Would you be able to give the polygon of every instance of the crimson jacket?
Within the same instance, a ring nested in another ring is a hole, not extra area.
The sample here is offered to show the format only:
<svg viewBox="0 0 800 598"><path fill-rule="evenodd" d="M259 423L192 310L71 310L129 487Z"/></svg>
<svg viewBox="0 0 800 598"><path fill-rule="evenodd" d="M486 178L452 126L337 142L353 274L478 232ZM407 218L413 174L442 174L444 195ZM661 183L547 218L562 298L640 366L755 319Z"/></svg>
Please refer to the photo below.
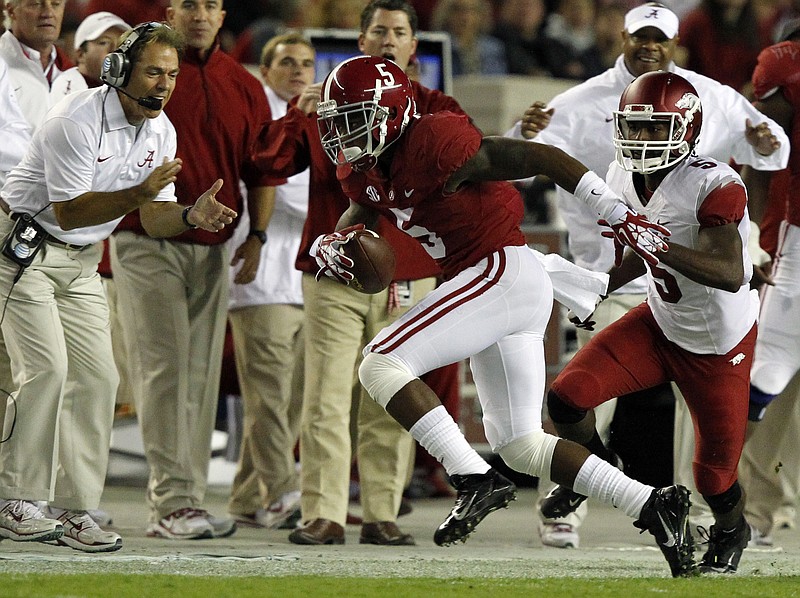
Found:
<svg viewBox="0 0 800 598"><path fill-rule="evenodd" d="M340 217L349 206L349 200L342 190L336 175L336 168L322 148L315 114L307 115L292 104L285 116L266 125L260 134L254 150L254 158L259 167L274 177L288 177L310 167L309 200L308 212L296 264L299 270L314 274L318 269L315 259L309 255L309 249L314 240L321 234L333 232ZM414 280L439 275L441 270L422 248L418 242L381 217L381 222L377 231L393 246L398 260L394 280ZM431 90L412 80L417 112L423 114L447 110L460 114L465 113L454 99L436 90Z"/></svg>
<svg viewBox="0 0 800 598"><path fill-rule="evenodd" d="M177 131L177 157L182 159L183 165L176 182L176 194L180 204L190 205L220 177L225 182L216 199L241 214L244 204L239 187L239 179L243 180L247 188L278 185L286 181L282 178L270 177L260 172L250 159L250 150L264 122L272 118L262 85L239 64L220 50L218 46L212 50L205 62L201 61L198 50L189 47L181 66L175 89L165 111ZM214 233L198 229L188 230L170 240L209 245L224 243L232 234L238 219L232 225ZM127 215L116 229L144 234L138 210Z"/></svg>

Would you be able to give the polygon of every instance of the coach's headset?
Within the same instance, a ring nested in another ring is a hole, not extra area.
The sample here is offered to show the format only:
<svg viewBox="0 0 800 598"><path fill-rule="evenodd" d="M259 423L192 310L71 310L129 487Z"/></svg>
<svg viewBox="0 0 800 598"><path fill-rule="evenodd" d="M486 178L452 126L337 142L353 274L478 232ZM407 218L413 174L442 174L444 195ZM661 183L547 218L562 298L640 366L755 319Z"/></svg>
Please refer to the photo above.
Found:
<svg viewBox="0 0 800 598"><path fill-rule="evenodd" d="M135 98L122 89L128 84L133 68L129 56L136 43L158 27L170 27L164 23L156 22L149 22L137 25L117 49L106 56L103 62L100 77L101 81L114 88L132 99L136 100L138 104L149 110L160 110L162 106L162 100L158 98L148 97Z"/></svg>

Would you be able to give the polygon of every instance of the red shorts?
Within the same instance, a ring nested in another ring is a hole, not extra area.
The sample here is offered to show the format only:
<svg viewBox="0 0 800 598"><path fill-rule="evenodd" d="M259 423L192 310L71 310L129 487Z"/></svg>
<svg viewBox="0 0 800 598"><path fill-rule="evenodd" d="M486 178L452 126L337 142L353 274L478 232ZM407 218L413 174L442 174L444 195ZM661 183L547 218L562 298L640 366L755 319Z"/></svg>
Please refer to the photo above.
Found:
<svg viewBox="0 0 800 598"><path fill-rule="evenodd" d="M684 350L666 338L657 324L647 304L641 304L600 332L576 354L550 387L564 402L580 410L588 410L613 398L674 381L683 393L695 425L695 450L693 465L696 486L701 495L712 496L726 491L737 478L737 466L744 442L748 411L750 372L757 332L756 324L739 344L725 355L697 354Z"/></svg>

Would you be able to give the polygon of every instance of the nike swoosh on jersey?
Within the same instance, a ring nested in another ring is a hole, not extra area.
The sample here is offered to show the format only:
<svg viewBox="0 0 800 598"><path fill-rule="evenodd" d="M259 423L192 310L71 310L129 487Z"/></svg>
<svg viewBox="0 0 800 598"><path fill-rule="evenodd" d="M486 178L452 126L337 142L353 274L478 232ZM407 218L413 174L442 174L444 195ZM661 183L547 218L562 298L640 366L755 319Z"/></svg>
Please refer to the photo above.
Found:
<svg viewBox="0 0 800 598"><path fill-rule="evenodd" d="M569 499L568 503L570 507L574 507L581 503L582 501L582 497L578 497L574 499Z"/></svg>
<svg viewBox="0 0 800 598"><path fill-rule="evenodd" d="M609 117L605 118L605 122L612 122L613 120L613 116L609 118L607 118Z"/></svg>
<svg viewBox="0 0 800 598"><path fill-rule="evenodd" d="M410 198L414 192L415 190L416 189L413 189L409 190L404 190L404 194L406 198Z"/></svg>
<svg viewBox="0 0 800 598"><path fill-rule="evenodd" d="M112 156L102 157L98 157L97 162L100 163L101 163L113 157L113 154Z"/></svg>
<svg viewBox="0 0 800 598"><path fill-rule="evenodd" d="M667 523L659 512L658 514L659 519L663 527L667 537L667 539L664 544L667 547L672 547L677 543Z"/></svg>

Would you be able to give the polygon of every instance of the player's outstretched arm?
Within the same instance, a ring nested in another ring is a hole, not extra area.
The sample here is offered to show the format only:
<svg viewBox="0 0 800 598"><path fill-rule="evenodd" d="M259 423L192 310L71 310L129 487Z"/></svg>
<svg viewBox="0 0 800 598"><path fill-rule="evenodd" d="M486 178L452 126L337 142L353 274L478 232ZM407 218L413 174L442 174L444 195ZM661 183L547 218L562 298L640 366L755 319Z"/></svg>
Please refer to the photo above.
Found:
<svg viewBox="0 0 800 598"><path fill-rule="evenodd" d="M651 222L631 209L612 191L604 181L576 159L554 146L495 136L484 137L476 154L452 174L445 186L445 192L455 192L459 186L465 183L492 180L513 180L545 175L597 211L601 218L608 223L618 241L630 247L654 265L659 262L654 253L668 249L665 239L670 233L665 227Z"/></svg>

